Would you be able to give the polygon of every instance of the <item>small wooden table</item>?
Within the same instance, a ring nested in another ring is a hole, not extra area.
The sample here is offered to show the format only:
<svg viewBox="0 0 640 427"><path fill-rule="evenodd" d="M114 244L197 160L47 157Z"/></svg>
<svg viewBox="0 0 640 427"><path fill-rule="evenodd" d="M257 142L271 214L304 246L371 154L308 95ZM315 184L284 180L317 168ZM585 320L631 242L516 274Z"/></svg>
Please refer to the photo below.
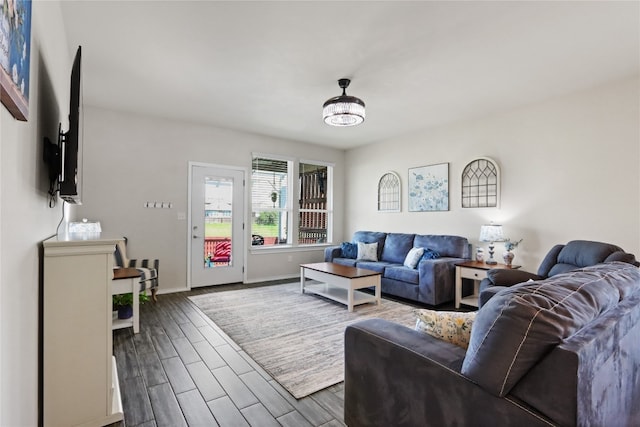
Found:
<svg viewBox="0 0 640 427"><path fill-rule="evenodd" d="M487 271L493 269L517 269L521 267L520 265L514 265L508 266L504 264L486 264L485 262L471 261L456 264L455 300L455 309L459 308L461 303L467 305L478 307L479 293L479 284L481 280L487 277ZM462 297L462 278L474 279L474 291L472 295L464 297Z"/></svg>
<svg viewBox="0 0 640 427"><path fill-rule="evenodd" d="M132 293L133 299L133 316L129 319L121 319L115 318L112 322L112 329L118 329L128 327L133 327L133 333L139 333L139 307L140 279L141 273L135 268L114 268L111 289L111 294L116 295L128 293Z"/></svg>
<svg viewBox="0 0 640 427"><path fill-rule="evenodd" d="M350 313L355 305L373 302L380 306L381 301L381 273L370 270L324 262L325 263L302 264L300 272L301 292L307 291L346 305ZM375 286L375 296L356 290ZM323 282L319 284L305 284L307 278Z"/></svg>

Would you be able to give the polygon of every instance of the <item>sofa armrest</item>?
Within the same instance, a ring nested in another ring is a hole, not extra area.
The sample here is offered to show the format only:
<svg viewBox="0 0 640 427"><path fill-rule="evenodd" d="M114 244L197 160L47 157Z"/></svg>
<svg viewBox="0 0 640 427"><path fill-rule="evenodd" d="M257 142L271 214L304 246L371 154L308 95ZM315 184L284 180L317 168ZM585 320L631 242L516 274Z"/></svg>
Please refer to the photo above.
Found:
<svg viewBox="0 0 640 427"><path fill-rule="evenodd" d="M531 280L542 280L544 278L533 273L519 270L494 269L487 271L487 277L479 283L479 307L481 307L490 299L501 290L511 286Z"/></svg>
<svg viewBox="0 0 640 427"><path fill-rule="evenodd" d="M510 286L530 280L541 280L545 278L536 274L520 270L504 269L492 269L487 271L487 276L485 284L485 288L489 286ZM481 291L483 288L481 285Z"/></svg>
<svg viewBox="0 0 640 427"><path fill-rule="evenodd" d="M544 418L528 410L509 398L500 398L490 394L459 373L466 350L421 332L381 319L369 319L347 327L345 333L345 373L344 422L350 426L430 426L463 425L489 426L502 425L525 425L529 426L548 425Z"/></svg>
<svg viewBox="0 0 640 427"><path fill-rule="evenodd" d="M420 300L431 305L436 305L455 300L455 264L467 261L469 259L444 257L442 258L421 260L417 267L419 271L419 288Z"/></svg>
<svg viewBox="0 0 640 427"><path fill-rule="evenodd" d="M504 289L510 288L506 286L489 286L485 288L480 288L479 292L478 307L479 308L483 307L489 300L499 292ZM482 281L481 284L482 287ZM488 279L483 279L486 280Z"/></svg>
<svg viewBox="0 0 640 427"><path fill-rule="evenodd" d="M342 253L341 246L329 246L324 249L324 261L327 262L332 262L334 258L342 257L341 256Z"/></svg>

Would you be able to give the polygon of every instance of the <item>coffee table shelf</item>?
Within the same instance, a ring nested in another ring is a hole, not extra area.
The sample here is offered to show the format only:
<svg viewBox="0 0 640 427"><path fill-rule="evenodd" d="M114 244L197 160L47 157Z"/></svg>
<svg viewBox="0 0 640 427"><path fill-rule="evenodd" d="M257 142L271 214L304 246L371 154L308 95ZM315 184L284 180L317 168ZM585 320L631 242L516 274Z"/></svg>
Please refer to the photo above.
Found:
<svg viewBox="0 0 640 427"><path fill-rule="evenodd" d="M313 293L343 304L348 305L348 290L344 288L341 288L324 283L305 284L305 291ZM377 299L375 295L369 294L354 289L353 294L353 306L373 302L375 303Z"/></svg>
<svg viewBox="0 0 640 427"><path fill-rule="evenodd" d="M381 274L375 271L329 263L301 264L301 293L307 291L346 305L350 313L354 306L371 302L379 305L381 300ZM375 287L375 296L357 290L371 287ZM306 283L306 279L312 279L322 283Z"/></svg>

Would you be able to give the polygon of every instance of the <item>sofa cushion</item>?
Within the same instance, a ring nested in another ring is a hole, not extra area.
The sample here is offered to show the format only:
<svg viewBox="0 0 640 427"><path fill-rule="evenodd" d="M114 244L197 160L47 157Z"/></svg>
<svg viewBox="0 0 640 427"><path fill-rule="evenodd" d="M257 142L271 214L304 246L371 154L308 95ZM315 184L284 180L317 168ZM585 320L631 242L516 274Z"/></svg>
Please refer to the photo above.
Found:
<svg viewBox="0 0 640 427"><path fill-rule="evenodd" d="M375 262L371 261L361 261L357 260L356 267L360 268L374 271L382 273L392 264L386 262L380 261Z"/></svg>
<svg viewBox="0 0 640 427"><path fill-rule="evenodd" d="M446 235L416 235L414 241L414 246L428 248L439 253L443 257L471 258L471 255L468 241L465 237Z"/></svg>
<svg viewBox="0 0 640 427"><path fill-rule="evenodd" d="M414 234L394 233L389 233L385 240L382 252L381 260L389 262L402 264L404 261L406 256L414 246Z"/></svg>
<svg viewBox="0 0 640 427"><path fill-rule="evenodd" d="M494 296L479 310L473 326L469 347L463 363L461 372L488 391L499 396L504 396L519 380L528 371L550 350L564 339L572 335L605 311L614 306L629 293L640 286L640 269L631 265L617 262L589 267L558 275L545 280L522 283L505 289Z"/></svg>
<svg viewBox="0 0 640 427"><path fill-rule="evenodd" d="M640 263L636 260L634 255L623 251L618 251L609 255L603 262L613 262L618 261L632 264L636 266L640 266Z"/></svg>
<svg viewBox="0 0 640 427"><path fill-rule="evenodd" d="M356 259L357 257L357 244L349 242L343 242L341 245L341 249L342 257L347 258Z"/></svg>
<svg viewBox="0 0 640 427"><path fill-rule="evenodd" d="M364 231L356 231L353 236L352 242L357 244L357 242L371 243L378 242L378 252L377 256L381 260L382 252L386 239L387 233L382 232Z"/></svg>
<svg viewBox="0 0 640 427"><path fill-rule="evenodd" d="M403 266L399 266L395 265L393 266L389 266L384 269L384 277L387 278L409 283L417 285L419 284L419 272L417 269L413 269Z"/></svg>
<svg viewBox="0 0 640 427"><path fill-rule="evenodd" d="M357 242L357 259L365 261L378 261L378 242L373 243L369 243Z"/></svg>
<svg viewBox="0 0 640 427"><path fill-rule="evenodd" d="M406 256L404 260L403 265L409 268L415 269L418 263L422 257L424 252L424 248L412 248Z"/></svg>
<svg viewBox="0 0 640 427"><path fill-rule="evenodd" d="M426 333L435 337L466 349L468 347L473 323L477 312L465 312L439 311L424 309L418 309L414 311L417 317L415 329Z"/></svg>
<svg viewBox="0 0 640 427"><path fill-rule="evenodd" d="M577 240L569 242L559 251L555 265L549 270L548 277L552 276L570 271L579 268L595 265L604 262L610 254L623 250L617 246L611 244L600 242Z"/></svg>

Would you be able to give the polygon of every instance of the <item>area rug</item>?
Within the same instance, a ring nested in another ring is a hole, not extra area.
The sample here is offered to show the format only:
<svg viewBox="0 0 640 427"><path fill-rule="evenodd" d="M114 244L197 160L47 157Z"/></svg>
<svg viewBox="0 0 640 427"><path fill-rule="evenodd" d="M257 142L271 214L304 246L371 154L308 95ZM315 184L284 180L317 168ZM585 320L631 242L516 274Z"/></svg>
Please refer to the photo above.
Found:
<svg viewBox="0 0 640 427"><path fill-rule="evenodd" d="M346 306L314 295L300 292L300 283L265 286L240 290L224 291L189 297L205 314L279 383L298 399L343 381L344 377L344 332L347 325L369 318L383 318L411 327L416 323L411 306L383 299L381 305L367 304L356 306L352 313L348 313Z"/></svg>

